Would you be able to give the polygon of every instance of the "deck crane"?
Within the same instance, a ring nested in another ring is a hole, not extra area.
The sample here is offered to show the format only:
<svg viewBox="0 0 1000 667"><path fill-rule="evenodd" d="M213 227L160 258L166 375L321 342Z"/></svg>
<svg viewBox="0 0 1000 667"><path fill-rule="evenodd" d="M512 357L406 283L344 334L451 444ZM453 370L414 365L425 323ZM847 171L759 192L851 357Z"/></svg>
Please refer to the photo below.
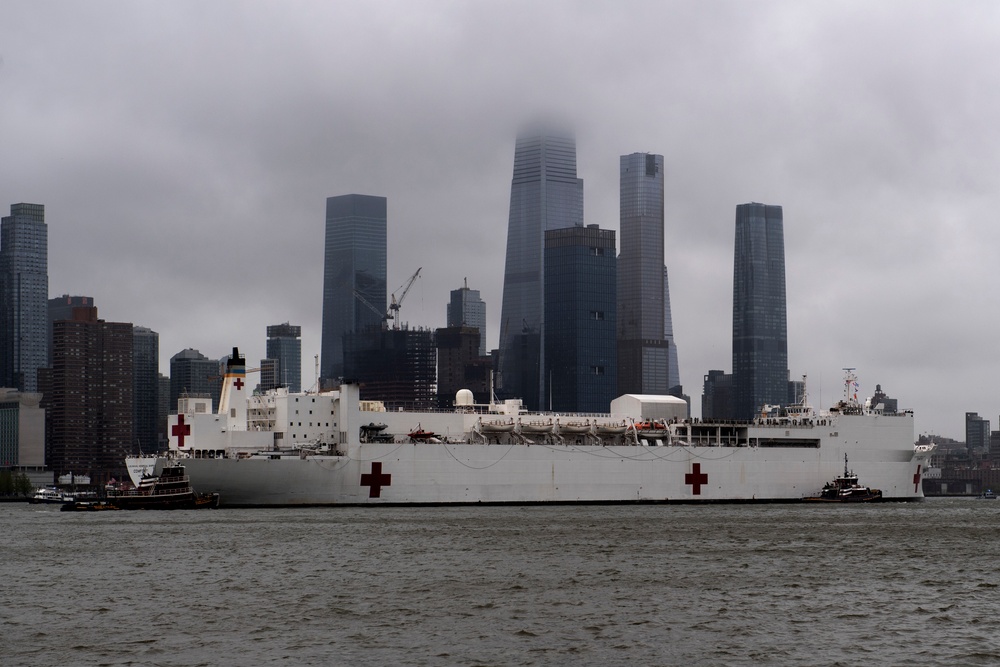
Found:
<svg viewBox="0 0 1000 667"><path fill-rule="evenodd" d="M398 330L399 326L398 315L403 300L422 270L420 266L413 275L408 280L405 285L396 290L398 291L402 290L398 301L394 292L391 296L391 300L388 311L385 316L385 320L395 320L393 328Z"/></svg>

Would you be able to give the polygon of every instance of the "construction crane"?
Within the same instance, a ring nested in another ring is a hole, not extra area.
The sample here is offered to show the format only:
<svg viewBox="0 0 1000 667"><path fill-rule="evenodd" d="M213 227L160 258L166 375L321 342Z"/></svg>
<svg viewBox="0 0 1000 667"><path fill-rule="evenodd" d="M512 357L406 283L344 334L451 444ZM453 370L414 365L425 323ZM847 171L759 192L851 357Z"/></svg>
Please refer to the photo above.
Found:
<svg viewBox="0 0 1000 667"><path fill-rule="evenodd" d="M398 301L394 292L391 296L391 300L388 311L385 316L385 320L394 320L394 329L399 329L399 322L398 318L401 305L408 292L419 275L423 267L419 267L413 275L408 280L404 285L397 289L397 292L402 290Z"/></svg>
<svg viewBox="0 0 1000 667"><path fill-rule="evenodd" d="M374 313L379 316L382 321L388 319L388 314L373 305L363 296L361 292L356 289L355 288L354 293L355 298Z"/></svg>
<svg viewBox="0 0 1000 667"><path fill-rule="evenodd" d="M395 291L402 292L397 300L395 292L391 296L391 301L388 309L384 312L368 301L365 297L359 290L355 289L353 293L355 297L359 302L381 318L384 326L390 320L395 320L393 329L399 329L398 315L403 300L422 270L421 266L408 280L405 284Z"/></svg>

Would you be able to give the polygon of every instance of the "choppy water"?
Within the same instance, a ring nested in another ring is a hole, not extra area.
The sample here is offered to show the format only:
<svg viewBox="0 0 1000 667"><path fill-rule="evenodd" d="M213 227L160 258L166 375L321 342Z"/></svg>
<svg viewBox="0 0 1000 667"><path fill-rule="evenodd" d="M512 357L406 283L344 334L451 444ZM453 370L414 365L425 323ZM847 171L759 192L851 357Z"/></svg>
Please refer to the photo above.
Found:
<svg viewBox="0 0 1000 667"><path fill-rule="evenodd" d="M394 508L335 508L161 512L60 513L55 507L0 504L0 661L4 665L607 665L857 665L861 664L992 665L1000 662L999 502L933 498L923 503L858 506L797 505Z"/></svg>

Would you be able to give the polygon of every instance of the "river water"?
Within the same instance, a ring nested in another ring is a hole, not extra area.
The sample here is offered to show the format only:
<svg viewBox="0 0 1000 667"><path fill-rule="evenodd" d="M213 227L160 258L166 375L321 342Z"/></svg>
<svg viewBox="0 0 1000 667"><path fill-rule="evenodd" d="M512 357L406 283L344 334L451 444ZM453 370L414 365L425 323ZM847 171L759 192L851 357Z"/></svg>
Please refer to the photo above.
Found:
<svg viewBox="0 0 1000 667"><path fill-rule="evenodd" d="M55 506L0 504L0 662L4 665L625 665L994 665L1000 661L1000 575L998 571L1000 501L937 498L920 503L859 506L781 505L243 509L160 512L61 513Z"/></svg>

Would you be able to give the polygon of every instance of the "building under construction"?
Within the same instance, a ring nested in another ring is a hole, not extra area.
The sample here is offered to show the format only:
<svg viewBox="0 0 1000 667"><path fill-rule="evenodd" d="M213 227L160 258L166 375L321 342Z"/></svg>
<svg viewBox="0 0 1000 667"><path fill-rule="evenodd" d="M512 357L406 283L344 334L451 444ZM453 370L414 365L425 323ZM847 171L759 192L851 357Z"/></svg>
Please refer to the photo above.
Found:
<svg viewBox="0 0 1000 667"><path fill-rule="evenodd" d="M400 328L370 328L366 331L344 334L344 346L345 380L358 382L360 391L360 400L381 400L388 409L424 410L433 409L436 404L436 354L433 332L424 328L411 329L405 325Z"/></svg>

